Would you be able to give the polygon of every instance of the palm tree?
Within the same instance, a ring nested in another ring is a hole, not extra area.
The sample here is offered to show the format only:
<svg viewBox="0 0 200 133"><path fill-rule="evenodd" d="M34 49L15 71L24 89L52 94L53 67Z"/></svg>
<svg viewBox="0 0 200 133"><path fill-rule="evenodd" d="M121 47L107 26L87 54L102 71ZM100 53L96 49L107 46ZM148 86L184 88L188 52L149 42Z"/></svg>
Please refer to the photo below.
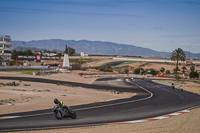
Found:
<svg viewBox="0 0 200 133"><path fill-rule="evenodd" d="M177 77L178 67L178 62L181 61L185 61L186 57L184 52L181 48L177 48L179 49L175 49L172 53L171 56L171 60L177 61L176 62L176 66L175 71L176 69L175 74L176 72L176 78L179 78Z"/></svg>

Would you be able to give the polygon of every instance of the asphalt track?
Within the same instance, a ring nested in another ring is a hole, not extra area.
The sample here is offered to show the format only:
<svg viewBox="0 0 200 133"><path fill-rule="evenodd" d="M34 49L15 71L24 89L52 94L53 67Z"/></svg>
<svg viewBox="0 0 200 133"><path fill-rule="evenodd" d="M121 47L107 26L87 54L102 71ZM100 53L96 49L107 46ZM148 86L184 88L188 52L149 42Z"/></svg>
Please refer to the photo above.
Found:
<svg viewBox="0 0 200 133"><path fill-rule="evenodd" d="M93 89L116 90L122 92L130 92L137 93L137 95L129 98L111 101L74 106L71 108L76 111L78 116L76 120L69 118L60 120L56 120L51 109L28 112L17 113L0 115L0 118L8 118L6 119L0 119L0 132L11 131L29 130L48 129L70 127L77 127L84 126L97 125L118 122L138 120L160 116L190 108L200 105L200 96L186 91L182 92L178 89L174 89L174 90L167 86L158 84L153 82L149 79L137 79L134 83L130 80L124 81L127 79L115 79L113 78L99 79L92 84L93 85L79 83L69 82L36 78L10 77L0 77L0 79L21 80L35 82L42 82L54 84L70 84L74 86L80 86ZM51 101L53 106L53 99L50 99Z"/></svg>

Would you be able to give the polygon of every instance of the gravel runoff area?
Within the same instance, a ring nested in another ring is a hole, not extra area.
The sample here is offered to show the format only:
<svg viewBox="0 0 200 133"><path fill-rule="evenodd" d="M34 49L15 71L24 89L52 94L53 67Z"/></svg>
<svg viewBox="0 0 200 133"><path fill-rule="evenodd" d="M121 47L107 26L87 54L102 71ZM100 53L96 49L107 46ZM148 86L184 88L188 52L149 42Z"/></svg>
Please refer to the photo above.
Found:
<svg viewBox="0 0 200 133"><path fill-rule="evenodd" d="M79 87L77 88L71 86L65 85L51 85L44 83L37 83L20 81L16 81L16 83L19 83L19 86L10 86L4 84L12 82L9 80L1 80L0 83L2 83L0 89L1 97L0 95L0 100L7 100L11 100L12 104L6 104L6 101L4 105L0 105L0 114L16 112L28 111L33 110L34 106L35 106L39 109L51 108L53 104L52 101L46 100L45 96L52 100L55 96L63 100L66 104L70 102L70 105L74 105L86 103L102 101L102 99L106 100L111 100L133 96L135 94L116 94L112 92L102 91L98 91ZM73 128L67 128L50 130L30 131L20 131L16 133L38 133L36 132L44 133L48 132L49 133L66 133L64 132L71 133L103 133L107 132L112 133L122 133L120 132L129 133L156 133L160 132L171 133L199 133L200 129L199 122L200 124L200 108L192 109L191 112L177 116L165 119L148 122L143 123L125 124L104 125L96 126L85 127ZM85 83L91 83L96 79L85 79L79 76L77 72L73 73L68 74L57 74L49 76L39 76L39 78L58 79L56 80L71 81ZM29 75L25 75L17 73L5 73L1 72L0 76L25 76L30 77ZM38 107L39 101L40 103Z"/></svg>

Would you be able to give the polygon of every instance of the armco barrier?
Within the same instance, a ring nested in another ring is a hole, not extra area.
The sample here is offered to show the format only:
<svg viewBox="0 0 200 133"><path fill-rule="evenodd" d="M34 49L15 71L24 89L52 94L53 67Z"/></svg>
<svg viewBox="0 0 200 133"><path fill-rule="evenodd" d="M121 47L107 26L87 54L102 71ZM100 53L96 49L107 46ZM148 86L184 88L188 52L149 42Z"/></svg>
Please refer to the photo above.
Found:
<svg viewBox="0 0 200 133"><path fill-rule="evenodd" d="M47 66L0 66L0 70L6 70L17 69L21 70L19 69L46 69L49 67Z"/></svg>
<svg viewBox="0 0 200 133"><path fill-rule="evenodd" d="M140 75L130 74L101 74L97 75L82 75L82 77L87 78L93 78L106 77L129 77L140 78L144 77L144 75Z"/></svg>

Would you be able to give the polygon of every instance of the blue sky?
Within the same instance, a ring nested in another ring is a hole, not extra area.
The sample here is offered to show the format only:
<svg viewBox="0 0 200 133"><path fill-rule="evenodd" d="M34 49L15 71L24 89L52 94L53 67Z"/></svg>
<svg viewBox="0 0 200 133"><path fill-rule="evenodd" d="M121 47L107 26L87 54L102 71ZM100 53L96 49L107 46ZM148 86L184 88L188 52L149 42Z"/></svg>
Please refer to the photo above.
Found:
<svg viewBox="0 0 200 133"><path fill-rule="evenodd" d="M51 39L82 40L84 39L94 41L107 41L144 47L159 51L171 52L177 48L181 48L186 51L190 51L194 53L200 53L200 0L0 0L0 35L11 35L12 40L29 41L34 40Z"/></svg>

